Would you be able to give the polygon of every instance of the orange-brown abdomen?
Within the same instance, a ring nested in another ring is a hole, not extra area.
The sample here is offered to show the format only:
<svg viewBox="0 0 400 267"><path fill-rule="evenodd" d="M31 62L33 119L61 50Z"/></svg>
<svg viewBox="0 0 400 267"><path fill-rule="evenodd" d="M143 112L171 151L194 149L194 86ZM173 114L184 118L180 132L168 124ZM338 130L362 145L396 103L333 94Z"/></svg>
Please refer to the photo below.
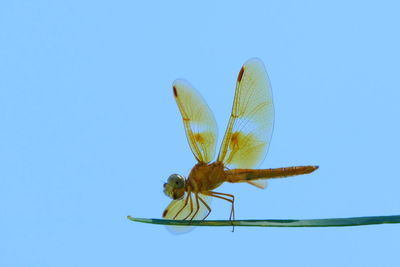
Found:
<svg viewBox="0 0 400 267"><path fill-rule="evenodd" d="M225 171L226 178L228 182L234 183L239 182L246 182L246 181L262 179L281 178L292 176L306 174L310 173L319 168L316 166L296 166L294 167L289 167L269 169L237 169L229 170Z"/></svg>

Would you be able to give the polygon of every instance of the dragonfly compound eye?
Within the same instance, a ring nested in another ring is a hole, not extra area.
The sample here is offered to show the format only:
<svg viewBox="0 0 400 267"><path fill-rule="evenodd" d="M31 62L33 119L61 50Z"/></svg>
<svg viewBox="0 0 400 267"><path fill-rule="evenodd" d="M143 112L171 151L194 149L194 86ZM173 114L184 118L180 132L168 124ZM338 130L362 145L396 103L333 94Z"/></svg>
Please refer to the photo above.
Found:
<svg viewBox="0 0 400 267"><path fill-rule="evenodd" d="M178 174L172 174L164 185L164 193L169 197L173 199L179 199L183 197L184 196L185 188L185 181L184 177Z"/></svg>
<svg viewBox="0 0 400 267"><path fill-rule="evenodd" d="M184 187L185 185L185 178L178 174L173 174L171 175L170 175L167 182L172 188L176 189L180 189Z"/></svg>

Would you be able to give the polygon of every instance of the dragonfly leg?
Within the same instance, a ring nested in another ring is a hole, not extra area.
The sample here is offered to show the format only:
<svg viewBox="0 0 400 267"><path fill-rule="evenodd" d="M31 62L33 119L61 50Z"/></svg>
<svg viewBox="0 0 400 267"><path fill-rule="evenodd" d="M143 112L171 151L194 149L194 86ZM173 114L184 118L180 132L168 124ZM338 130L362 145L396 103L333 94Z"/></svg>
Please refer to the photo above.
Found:
<svg viewBox="0 0 400 267"><path fill-rule="evenodd" d="M203 193L210 196L222 199L227 201L231 203L231 210L229 219L232 223L233 228L232 232L234 231L234 227L233 222L235 219L234 203L235 197L234 199L234 195L223 193L216 192L212 191L208 191L207 193ZM227 198L227 197L231 197L229 198L231 199ZM228 196L226 197L223 196Z"/></svg>
<svg viewBox="0 0 400 267"><path fill-rule="evenodd" d="M211 212L211 209L207 203L200 197L198 197L199 199L204 205L208 210L208 212L204 218L201 220L204 220L208 217Z"/></svg>
<svg viewBox="0 0 400 267"><path fill-rule="evenodd" d="M223 199L231 203L231 211L230 215L229 220L235 220L235 216L234 205L235 198L234 195L223 193L216 192L212 191L208 192L212 194L209 195L215 197L222 199ZM232 198L230 199L224 197L222 196L226 196Z"/></svg>
<svg viewBox="0 0 400 267"><path fill-rule="evenodd" d="M175 220L176 218L182 211L187 205L191 194L190 191L189 191L185 200L185 202L181 209L177 212L173 218Z"/></svg>
<svg viewBox="0 0 400 267"><path fill-rule="evenodd" d="M194 219L194 218L197 214L199 211L200 207L198 193L195 193L196 206L196 210L192 217L191 217L190 221Z"/></svg>
<svg viewBox="0 0 400 267"><path fill-rule="evenodd" d="M183 220L187 220L189 216L190 216L193 211L193 202L191 193L189 198L190 206L190 211L186 217L184 218L183 219Z"/></svg>

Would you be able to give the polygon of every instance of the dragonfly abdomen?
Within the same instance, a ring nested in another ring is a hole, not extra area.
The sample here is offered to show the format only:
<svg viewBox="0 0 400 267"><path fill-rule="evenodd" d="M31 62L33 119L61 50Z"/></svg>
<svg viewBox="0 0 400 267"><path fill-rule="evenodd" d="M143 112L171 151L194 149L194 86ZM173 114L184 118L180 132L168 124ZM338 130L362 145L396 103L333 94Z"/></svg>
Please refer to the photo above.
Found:
<svg viewBox="0 0 400 267"><path fill-rule="evenodd" d="M294 166L292 167L288 167L268 169L234 169L225 171L227 181L233 183L250 181L251 180L265 179L280 178L311 173L317 169L318 169L318 166Z"/></svg>

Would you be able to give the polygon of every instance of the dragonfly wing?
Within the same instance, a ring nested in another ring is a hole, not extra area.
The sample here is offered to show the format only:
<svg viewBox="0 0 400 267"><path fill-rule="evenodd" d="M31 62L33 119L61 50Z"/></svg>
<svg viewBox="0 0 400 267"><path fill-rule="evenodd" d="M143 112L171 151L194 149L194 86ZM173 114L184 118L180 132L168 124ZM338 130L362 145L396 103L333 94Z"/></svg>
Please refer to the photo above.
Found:
<svg viewBox="0 0 400 267"><path fill-rule="evenodd" d="M198 206L193 193L191 196L192 200L190 205L190 199L185 206L186 198L186 194L184 198L177 200L173 200L169 205L163 212L163 218L170 220L181 220L185 219L187 220L191 218L199 205L199 210L195 216L194 216L193 220L202 220L207 215L209 211L205 205L200 201ZM177 234L181 233L185 233L193 230L193 226L167 226L167 229L172 232ZM199 193L199 196L209 207L211 203L211 197ZM177 212L179 214L176 216Z"/></svg>
<svg viewBox="0 0 400 267"><path fill-rule="evenodd" d="M212 112L203 98L187 81L179 79L173 82L173 93L181 114L188 142L194 155L199 162L207 163L214 159L215 148L217 137L217 125Z"/></svg>
<svg viewBox="0 0 400 267"><path fill-rule="evenodd" d="M265 189L267 186L267 181L265 180L256 180L252 181L248 181L248 183L261 189Z"/></svg>
<svg viewBox="0 0 400 267"><path fill-rule="evenodd" d="M274 111L271 86L264 64L258 59L250 59L242 67L238 75L234 101L230 118L226 132L219 152L218 161L222 162L229 168L253 168L262 162L268 149L273 130L274 120ZM253 181L252 184L258 187L265 188L265 181Z"/></svg>

